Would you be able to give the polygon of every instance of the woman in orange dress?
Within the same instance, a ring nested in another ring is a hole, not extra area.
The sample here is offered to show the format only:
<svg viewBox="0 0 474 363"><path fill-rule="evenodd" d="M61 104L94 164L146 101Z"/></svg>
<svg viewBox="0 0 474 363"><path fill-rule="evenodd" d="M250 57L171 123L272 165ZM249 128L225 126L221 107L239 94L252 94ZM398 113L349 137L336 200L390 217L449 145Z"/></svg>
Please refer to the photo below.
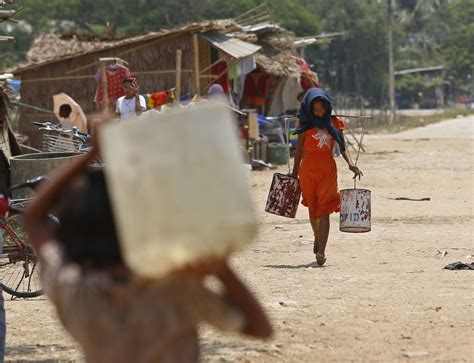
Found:
<svg viewBox="0 0 474 363"><path fill-rule="evenodd" d="M337 182L337 169L333 154L333 149L337 141L342 155L346 161L355 178L363 175L361 171L354 165L350 156L346 149L343 135L344 123L340 118L332 116L332 110L331 101L326 92L319 88L310 88L305 95L298 115L300 123L296 132L299 136L293 172L290 174L294 177L299 177L303 199L302 204L308 207L310 220L314 235L314 251L318 265L322 265L326 262L325 251L328 239L330 224L329 214L340 211L340 200Z"/></svg>

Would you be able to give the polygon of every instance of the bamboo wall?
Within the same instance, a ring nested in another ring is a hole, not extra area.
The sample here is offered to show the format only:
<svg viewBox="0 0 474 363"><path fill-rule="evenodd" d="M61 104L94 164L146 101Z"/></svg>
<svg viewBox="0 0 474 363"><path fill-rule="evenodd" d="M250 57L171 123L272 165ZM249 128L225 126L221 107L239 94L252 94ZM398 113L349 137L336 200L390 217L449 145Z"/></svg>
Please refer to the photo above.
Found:
<svg viewBox="0 0 474 363"><path fill-rule="evenodd" d="M188 32L175 35L167 39L154 39L142 41L75 57L52 63L46 64L35 69L24 70L20 75L23 83L21 93L22 103L49 110L53 109L52 95L63 92L68 94L82 106L86 114L96 111L98 107L93 103L97 85L95 75L100 67L96 62L102 57L118 57L128 62L133 75L139 78L141 93L150 93L169 89L175 87L176 49L182 49L182 68L181 85L182 95L192 92L193 82L193 50L192 33ZM30 137L30 146L39 147L41 142L39 134L36 127L31 124L35 121L43 122L54 120L54 115L39 112L22 107L20 114L20 132ZM210 65L210 45L206 42L199 39L199 46L200 70L204 69ZM201 87L205 86L211 78L201 75ZM153 71L173 71L169 73L153 73ZM77 69L75 73L67 73Z"/></svg>

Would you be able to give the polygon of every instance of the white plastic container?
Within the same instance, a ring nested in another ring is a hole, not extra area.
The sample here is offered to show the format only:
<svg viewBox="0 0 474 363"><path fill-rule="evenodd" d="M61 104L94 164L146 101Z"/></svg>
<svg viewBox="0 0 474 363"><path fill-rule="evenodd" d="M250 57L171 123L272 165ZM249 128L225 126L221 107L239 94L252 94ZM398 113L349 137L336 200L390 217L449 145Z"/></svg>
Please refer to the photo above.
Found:
<svg viewBox="0 0 474 363"><path fill-rule="evenodd" d="M371 191L364 189L346 189L340 191L340 199L341 203L340 210L340 231L352 233L363 233L371 231Z"/></svg>
<svg viewBox="0 0 474 363"><path fill-rule="evenodd" d="M231 114L226 107L218 103L195 104L191 109L178 109L142 119L138 118L129 122L106 126L101 136L106 175L122 249L127 265L142 276L156 277L183 265L197 261L225 255L250 243L255 237L257 226L249 193L248 174L242 166L242 159L235 124Z"/></svg>

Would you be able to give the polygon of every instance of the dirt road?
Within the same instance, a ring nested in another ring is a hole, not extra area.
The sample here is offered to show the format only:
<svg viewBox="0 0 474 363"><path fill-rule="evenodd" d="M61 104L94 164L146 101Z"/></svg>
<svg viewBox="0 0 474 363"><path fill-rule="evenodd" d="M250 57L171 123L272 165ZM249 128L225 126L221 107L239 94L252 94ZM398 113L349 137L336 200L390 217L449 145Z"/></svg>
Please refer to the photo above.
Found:
<svg viewBox="0 0 474 363"><path fill-rule="evenodd" d="M430 139L430 128L420 133L381 137L372 134L367 139L367 153L361 156L360 165L366 176L359 186L372 190L373 232L357 235L338 233L337 216L333 215L326 267L316 268L312 251L312 238L305 208L301 207L295 220L285 219L262 212L273 171L253 172L252 189L260 225L260 232L255 244L234 258L232 264L257 294L271 317L276 331L274 339L264 343L222 334L208 327L202 329L203 360L207 362L275 362L411 361L472 361L474 356L474 316L473 271L443 271L445 264L457 261L472 262L474 253L473 232L474 145L472 133L460 138L452 124L446 123L440 131L445 138ZM44 299L26 301L6 301L8 323L7 358L13 361L43 361L47 359L75 360L81 357L79 350L61 329L48 302ZM340 188L351 188L350 172L338 158ZM395 197L432 198L429 202L395 201ZM458 127L472 127L473 117L459 121Z"/></svg>

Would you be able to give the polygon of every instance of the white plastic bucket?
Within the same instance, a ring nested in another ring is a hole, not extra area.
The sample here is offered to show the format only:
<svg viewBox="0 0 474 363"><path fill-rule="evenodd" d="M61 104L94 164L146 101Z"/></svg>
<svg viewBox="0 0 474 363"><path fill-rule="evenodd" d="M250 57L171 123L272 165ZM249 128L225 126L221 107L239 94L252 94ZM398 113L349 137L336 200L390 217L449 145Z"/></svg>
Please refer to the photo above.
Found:
<svg viewBox="0 0 474 363"><path fill-rule="evenodd" d="M371 191L364 189L346 189L340 191L340 231L351 233L363 233L371 231Z"/></svg>

